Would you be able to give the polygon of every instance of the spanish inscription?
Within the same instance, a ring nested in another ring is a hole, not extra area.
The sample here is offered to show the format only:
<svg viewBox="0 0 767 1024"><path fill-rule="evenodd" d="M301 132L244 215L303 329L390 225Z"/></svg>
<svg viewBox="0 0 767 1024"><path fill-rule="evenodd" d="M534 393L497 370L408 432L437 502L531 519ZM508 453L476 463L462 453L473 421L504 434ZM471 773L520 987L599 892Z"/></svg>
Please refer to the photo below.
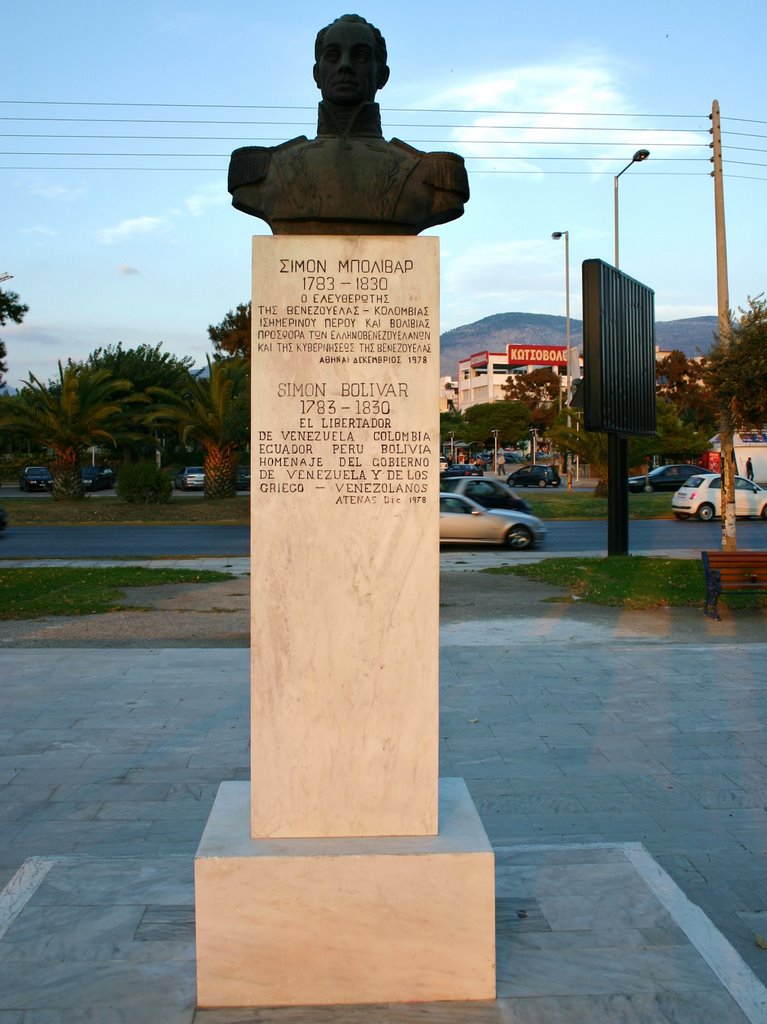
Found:
<svg viewBox="0 0 767 1024"><path fill-rule="evenodd" d="M366 239L367 256L359 256L360 238L303 238L254 240L253 352L254 356L254 448L255 492L260 495L301 495L309 508L318 502L340 505L382 505L425 504L434 487L433 470L438 441L436 418L438 350L436 239L420 240L416 245L391 239ZM285 250L314 250L316 255L283 255ZM409 255L387 255L394 242Z"/></svg>

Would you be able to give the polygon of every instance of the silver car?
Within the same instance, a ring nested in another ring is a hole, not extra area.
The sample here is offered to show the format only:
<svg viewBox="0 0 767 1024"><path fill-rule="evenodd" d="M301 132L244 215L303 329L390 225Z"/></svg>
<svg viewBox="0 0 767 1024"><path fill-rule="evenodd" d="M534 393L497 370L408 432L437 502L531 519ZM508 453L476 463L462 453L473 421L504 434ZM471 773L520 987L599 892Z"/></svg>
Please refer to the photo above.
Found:
<svg viewBox="0 0 767 1024"><path fill-rule="evenodd" d="M545 525L535 516L522 512L503 509L486 509L469 498L454 493L440 493L440 543L468 543L504 545L510 549L521 550L542 543L546 533Z"/></svg>
<svg viewBox="0 0 767 1024"><path fill-rule="evenodd" d="M185 467L174 479L174 485L176 489L185 490L201 490L204 488L205 478L203 467Z"/></svg>

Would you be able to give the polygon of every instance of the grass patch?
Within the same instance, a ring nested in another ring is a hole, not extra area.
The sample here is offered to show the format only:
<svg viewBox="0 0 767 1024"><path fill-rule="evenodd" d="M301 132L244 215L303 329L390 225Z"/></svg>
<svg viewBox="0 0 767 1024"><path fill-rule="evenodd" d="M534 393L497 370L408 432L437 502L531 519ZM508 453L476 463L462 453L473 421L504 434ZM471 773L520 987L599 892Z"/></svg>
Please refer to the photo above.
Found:
<svg viewBox="0 0 767 1024"><path fill-rule="evenodd" d="M553 558L534 564L483 569L489 573L511 573L567 589L567 596L561 600L577 599L598 605L640 609L671 607L703 606L705 595L704 574L701 561L693 559L672 559L637 556L615 556L608 558ZM745 595L746 607L753 607L754 596ZM737 596L733 594L731 599L737 607Z"/></svg>
<svg viewBox="0 0 767 1024"><path fill-rule="evenodd" d="M249 523L249 498L244 496L213 501L198 497L173 497L168 504L148 505L127 504L114 497L87 496L83 501L71 502L54 501L49 495L31 498L3 497L2 503L7 513L10 526L61 525L209 523L228 524Z"/></svg>
<svg viewBox="0 0 767 1024"><path fill-rule="evenodd" d="M245 524L249 522L249 498L245 496L212 501L196 496L173 496L168 504L160 505L135 505L122 502L116 497L88 496L81 502L55 502L48 494L31 497L2 497L10 526L59 525L211 523L226 524ZM544 520L607 519L607 498L594 498L591 491L576 489L570 492L563 487L558 489L518 488L517 493L529 502L535 514ZM633 519L671 518L671 494L629 494L629 516Z"/></svg>
<svg viewBox="0 0 767 1024"><path fill-rule="evenodd" d="M590 519L607 519L607 499L594 497L591 491L578 489L568 492L564 486L557 489L517 488L516 493L525 498L531 506L534 514L545 520ZM673 495L668 493L629 494L629 517L633 519L672 519L671 500Z"/></svg>
<svg viewBox="0 0 767 1024"><path fill-rule="evenodd" d="M0 605L0 620L30 619L53 616L79 616L123 610L134 606L124 604L124 588L179 583L206 583L223 581L234 578L229 573L178 569L152 569L140 567L116 567L86 569L69 567L0 568L0 590L3 596Z"/></svg>

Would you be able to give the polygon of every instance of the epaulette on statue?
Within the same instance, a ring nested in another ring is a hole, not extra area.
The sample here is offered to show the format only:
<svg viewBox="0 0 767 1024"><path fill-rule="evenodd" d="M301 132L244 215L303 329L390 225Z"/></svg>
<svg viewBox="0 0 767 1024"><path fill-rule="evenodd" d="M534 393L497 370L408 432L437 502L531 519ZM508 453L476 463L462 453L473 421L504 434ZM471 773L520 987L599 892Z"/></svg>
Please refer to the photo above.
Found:
<svg viewBox="0 0 767 1024"><path fill-rule="evenodd" d="M469 198L469 184L463 158L456 154L448 152L423 152L398 139L394 138L391 144L404 151L420 157L422 166L423 181L436 189L458 193L465 204Z"/></svg>
<svg viewBox="0 0 767 1024"><path fill-rule="evenodd" d="M230 194L235 189L243 186L257 184L264 180L267 175L272 155L283 149L308 141L306 136L300 136L275 147L263 147L259 146L243 147L232 152L230 161L228 179L228 187Z"/></svg>

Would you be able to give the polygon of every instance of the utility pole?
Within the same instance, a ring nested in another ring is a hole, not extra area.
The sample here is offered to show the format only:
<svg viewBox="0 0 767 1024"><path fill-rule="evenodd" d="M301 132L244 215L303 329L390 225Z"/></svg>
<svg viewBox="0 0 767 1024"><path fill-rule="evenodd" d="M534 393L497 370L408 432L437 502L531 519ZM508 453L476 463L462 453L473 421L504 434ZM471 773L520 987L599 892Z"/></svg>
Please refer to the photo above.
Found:
<svg viewBox="0 0 767 1024"><path fill-rule="evenodd" d="M718 101L714 99L710 116L712 141L710 145L712 152L711 162L713 166L711 174L714 184L717 278L718 318L718 332L721 345L726 349L730 348L732 341L732 332L729 299L724 202L720 110ZM733 432L731 409L722 407L720 411L720 451L722 538L722 549L732 551L737 550L734 481L734 463Z"/></svg>

